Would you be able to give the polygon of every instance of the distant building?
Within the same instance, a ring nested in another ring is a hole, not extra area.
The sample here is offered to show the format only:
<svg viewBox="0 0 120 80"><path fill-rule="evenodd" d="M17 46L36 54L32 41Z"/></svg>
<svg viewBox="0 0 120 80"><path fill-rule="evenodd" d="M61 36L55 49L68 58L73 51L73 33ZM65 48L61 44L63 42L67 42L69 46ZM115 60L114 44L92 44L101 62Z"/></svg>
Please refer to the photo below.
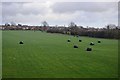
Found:
<svg viewBox="0 0 120 80"><path fill-rule="evenodd" d="M2 30L2 25L0 25L0 30Z"/></svg>

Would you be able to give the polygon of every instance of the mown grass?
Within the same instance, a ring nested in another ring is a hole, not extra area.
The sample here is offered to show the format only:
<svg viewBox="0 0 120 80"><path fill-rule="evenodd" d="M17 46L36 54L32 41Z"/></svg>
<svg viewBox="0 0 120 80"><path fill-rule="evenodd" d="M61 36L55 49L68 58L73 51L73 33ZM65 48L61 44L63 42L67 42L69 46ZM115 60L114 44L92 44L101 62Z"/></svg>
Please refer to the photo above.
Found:
<svg viewBox="0 0 120 80"><path fill-rule="evenodd" d="M2 31L0 29L0 80L2 77Z"/></svg>
<svg viewBox="0 0 120 80"><path fill-rule="evenodd" d="M109 77L113 78L114 77L118 77L118 41L116 40L104 39L94 38L84 37L80 37L81 40L82 38L82 43L78 42L78 38L72 36L60 34L54 34L37 31L36 32L30 31L3 31L3 49L2 47L3 53L3 78L98 78ZM86 48L90 46L89 44L92 40L95 44L93 47L92 45L93 51L89 52L85 51ZM73 48L74 43L75 44L76 44L80 47L77 49ZM19 44L19 41L24 41L24 44L22 45ZM69 44L67 41L70 37L71 41ZM103 41L99 44L96 42L99 40Z"/></svg>

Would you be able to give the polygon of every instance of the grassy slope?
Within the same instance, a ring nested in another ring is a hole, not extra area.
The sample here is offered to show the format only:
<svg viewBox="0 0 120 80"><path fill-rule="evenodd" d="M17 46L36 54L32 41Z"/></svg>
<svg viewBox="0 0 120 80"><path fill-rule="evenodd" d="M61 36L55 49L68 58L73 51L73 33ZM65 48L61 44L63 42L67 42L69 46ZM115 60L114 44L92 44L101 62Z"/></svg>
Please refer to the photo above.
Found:
<svg viewBox="0 0 120 80"><path fill-rule="evenodd" d="M0 80L2 77L2 31L0 29Z"/></svg>
<svg viewBox="0 0 120 80"><path fill-rule="evenodd" d="M26 77L30 78L30 77L34 78L43 77L86 77L117 77L117 71L118 71L117 67L118 61L117 63L118 57L117 48L118 48L117 44L118 44L117 40L113 40L103 39L101 44L97 44L97 39L95 38L81 37L83 41L82 43L79 43L77 38L71 36L59 34L54 34L44 33L37 31L38 32L26 31L4 31L3 34L3 77L13 77L11 78L18 77ZM85 48L89 46L89 42L91 42L91 41L95 42L96 46L93 46L93 51L91 52L87 52L86 53ZM74 49L73 46L74 43L79 45L79 49ZM19 45L18 42L21 40L25 41L23 45ZM71 38L72 42L73 43L67 43L66 39Z"/></svg>

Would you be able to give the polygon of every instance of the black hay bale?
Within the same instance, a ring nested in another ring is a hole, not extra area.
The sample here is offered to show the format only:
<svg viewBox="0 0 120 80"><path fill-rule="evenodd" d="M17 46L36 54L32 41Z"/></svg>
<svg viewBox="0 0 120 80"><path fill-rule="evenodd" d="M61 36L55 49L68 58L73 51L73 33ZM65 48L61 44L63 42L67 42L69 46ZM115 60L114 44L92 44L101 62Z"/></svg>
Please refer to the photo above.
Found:
<svg viewBox="0 0 120 80"><path fill-rule="evenodd" d="M70 38L68 41L67 39L67 42L71 42Z"/></svg>
<svg viewBox="0 0 120 80"><path fill-rule="evenodd" d="M94 45L93 41L92 43L91 41L90 45Z"/></svg>
<svg viewBox="0 0 120 80"><path fill-rule="evenodd" d="M82 42L82 40L79 40L79 42Z"/></svg>
<svg viewBox="0 0 120 80"><path fill-rule="evenodd" d="M74 48L78 48L78 46L76 45L74 45Z"/></svg>
<svg viewBox="0 0 120 80"><path fill-rule="evenodd" d="M79 35L75 36L78 37L79 37Z"/></svg>
<svg viewBox="0 0 120 80"><path fill-rule="evenodd" d="M100 39L98 42L99 43L101 43Z"/></svg>
<svg viewBox="0 0 120 80"><path fill-rule="evenodd" d="M89 47L85 50L88 51L92 51L92 48Z"/></svg>
<svg viewBox="0 0 120 80"><path fill-rule="evenodd" d="M19 44L24 44L23 41L20 41Z"/></svg>

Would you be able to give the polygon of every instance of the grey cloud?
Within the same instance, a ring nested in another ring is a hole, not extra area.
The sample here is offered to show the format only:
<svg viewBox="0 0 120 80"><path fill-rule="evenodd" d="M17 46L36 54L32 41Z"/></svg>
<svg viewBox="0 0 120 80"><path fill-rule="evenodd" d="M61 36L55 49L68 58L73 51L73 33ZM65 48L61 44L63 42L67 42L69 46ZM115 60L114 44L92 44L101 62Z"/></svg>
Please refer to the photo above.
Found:
<svg viewBox="0 0 120 80"><path fill-rule="evenodd" d="M45 20L50 24L57 24L64 25L62 24L68 25L70 21L74 21L76 24L81 25L97 25L99 26L104 25L108 23L117 23L117 12L115 12L117 9L117 3L109 2L102 2L104 3L96 2L62 2L54 3L49 7L50 6L46 6L50 4L38 3L22 3L20 2L16 3L12 2L14 3L3 3L2 10L3 15L2 18L2 22L9 22L13 21L17 23L22 23L27 24L25 23L32 24L37 24L39 25L41 21Z"/></svg>
<svg viewBox="0 0 120 80"><path fill-rule="evenodd" d="M0 23L2 23L2 4L0 2Z"/></svg>
<svg viewBox="0 0 120 80"><path fill-rule="evenodd" d="M6 2L7 3L2 3L2 11L3 17L6 16L10 16L15 15L20 12L20 10L21 4L19 3L20 4L16 3Z"/></svg>
<svg viewBox="0 0 120 80"><path fill-rule="evenodd" d="M113 8L117 9L117 5L116 7L117 3L118 2L61 2L57 3L50 7L52 8L54 12L60 13L73 12L78 11L93 12L102 12L106 11L110 9L114 9Z"/></svg>
<svg viewBox="0 0 120 80"><path fill-rule="evenodd" d="M32 6L31 3L29 3L23 2L25 3L20 2L16 3L17 2L13 3L15 2L10 3L12 2L6 2L2 4L2 11L3 17L8 16L14 16L18 14L27 15L32 14L36 15L39 14L43 14L48 11L43 7L44 8L41 8L37 7L37 9L35 5Z"/></svg>

